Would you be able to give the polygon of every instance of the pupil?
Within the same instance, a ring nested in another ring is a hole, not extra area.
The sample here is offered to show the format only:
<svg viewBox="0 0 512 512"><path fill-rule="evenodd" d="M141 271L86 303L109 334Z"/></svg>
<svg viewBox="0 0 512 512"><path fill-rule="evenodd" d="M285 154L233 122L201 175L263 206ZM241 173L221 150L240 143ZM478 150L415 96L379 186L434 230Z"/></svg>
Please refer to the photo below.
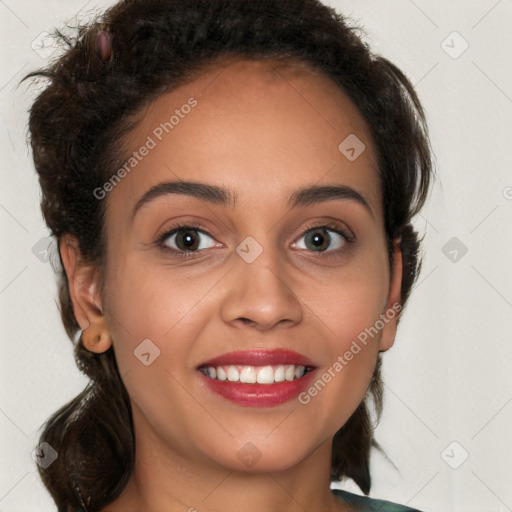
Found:
<svg viewBox="0 0 512 512"><path fill-rule="evenodd" d="M177 243L179 239L181 241L185 247L185 249L189 250L197 248L198 245L197 240L197 236L195 242L194 239L194 235L191 235L192 231L188 230L189 231L181 231L181 236L178 232L177 239Z"/></svg>
<svg viewBox="0 0 512 512"><path fill-rule="evenodd" d="M315 230L313 233L312 237L312 241L314 245L317 249L323 249L327 248L330 238L328 234L325 229L321 229L323 230Z"/></svg>

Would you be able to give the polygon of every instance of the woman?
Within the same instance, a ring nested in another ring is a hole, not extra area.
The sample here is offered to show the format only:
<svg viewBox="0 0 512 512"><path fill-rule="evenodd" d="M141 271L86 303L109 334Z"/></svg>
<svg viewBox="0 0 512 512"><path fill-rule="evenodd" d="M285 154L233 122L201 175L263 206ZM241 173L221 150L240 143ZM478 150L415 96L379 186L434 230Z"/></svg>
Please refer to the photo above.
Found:
<svg viewBox="0 0 512 512"><path fill-rule="evenodd" d="M83 393L48 419L41 437L59 456L40 472L60 511L87 511L372 510L404 511L411 508L329 488L332 482L351 477L367 496L370 490L369 455L382 402L379 355L393 345L399 318L419 269L419 241L410 221L425 202L432 173L428 139L422 108L408 80L391 62L373 55L339 14L314 0L273 1L125 0L113 6L95 23L82 27L63 55L48 68L28 76L45 75L50 82L31 107L29 126L36 170L41 178L43 215L58 243L62 266L60 298L63 323L76 348L77 364L92 380Z"/></svg>

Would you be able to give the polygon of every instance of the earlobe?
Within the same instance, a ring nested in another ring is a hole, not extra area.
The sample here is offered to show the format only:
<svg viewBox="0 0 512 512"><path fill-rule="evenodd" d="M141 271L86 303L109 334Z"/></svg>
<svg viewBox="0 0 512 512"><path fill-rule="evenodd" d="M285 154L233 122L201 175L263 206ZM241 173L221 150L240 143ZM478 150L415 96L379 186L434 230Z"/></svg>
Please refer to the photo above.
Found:
<svg viewBox="0 0 512 512"><path fill-rule="evenodd" d="M400 246L401 237L393 240L393 270L390 281L388 298L382 313L384 326L381 332L379 351L382 352L389 350L392 346L396 337L398 318L402 309L401 302L401 289L403 268L402 253Z"/></svg>
<svg viewBox="0 0 512 512"><path fill-rule="evenodd" d="M106 351L111 347L112 343L111 337L107 330L103 330L90 325L89 327L82 331L81 339L83 344L86 349L92 352L98 353L102 353Z"/></svg>
<svg viewBox="0 0 512 512"><path fill-rule="evenodd" d="M106 324L100 293L99 274L97 267L83 260L75 235L64 234L61 239L59 248L63 265L68 281L68 287L75 317L82 331L81 339L86 349L98 353L108 350L112 343L111 337Z"/></svg>

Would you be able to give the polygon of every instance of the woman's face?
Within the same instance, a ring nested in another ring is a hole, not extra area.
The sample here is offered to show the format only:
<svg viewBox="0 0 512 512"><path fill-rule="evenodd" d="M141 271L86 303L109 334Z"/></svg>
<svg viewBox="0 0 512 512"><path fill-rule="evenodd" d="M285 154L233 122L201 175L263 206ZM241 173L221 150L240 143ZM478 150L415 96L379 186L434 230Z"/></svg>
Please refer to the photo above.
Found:
<svg viewBox="0 0 512 512"><path fill-rule="evenodd" d="M138 449L232 469L248 471L273 471L288 468L313 455L317 449L330 450L331 437L349 418L363 398L369 384L379 350L386 350L393 342L397 318L382 322L382 316L399 298L400 272L390 278L375 150L362 117L345 95L325 78L296 68L274 70L262 62L236 62L207 71L198 79L158 98L144 111L140 122L128 138L127 164L106 195L107 264L102 299L106 324L110 333L122 378L131 398Z"/></svg>

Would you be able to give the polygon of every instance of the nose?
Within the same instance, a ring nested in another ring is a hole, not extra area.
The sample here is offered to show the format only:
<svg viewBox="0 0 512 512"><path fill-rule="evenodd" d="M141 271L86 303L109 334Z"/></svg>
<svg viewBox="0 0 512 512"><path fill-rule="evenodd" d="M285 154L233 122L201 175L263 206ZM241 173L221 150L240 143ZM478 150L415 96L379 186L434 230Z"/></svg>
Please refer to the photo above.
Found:
<svg viewBox="0 0 512 512"><path fill-rule="evenodd" d="M278 326L292 326L299 323L302 319L303 311L302 304L294 291L291 276L284 271L284 266L270 250L264 250L260 256L252 263L248 263L236 255L235 268L229 274L227 287L221 309L221 315L224 321L236 327L250 326L260 331L266 331Z"/></svg>

